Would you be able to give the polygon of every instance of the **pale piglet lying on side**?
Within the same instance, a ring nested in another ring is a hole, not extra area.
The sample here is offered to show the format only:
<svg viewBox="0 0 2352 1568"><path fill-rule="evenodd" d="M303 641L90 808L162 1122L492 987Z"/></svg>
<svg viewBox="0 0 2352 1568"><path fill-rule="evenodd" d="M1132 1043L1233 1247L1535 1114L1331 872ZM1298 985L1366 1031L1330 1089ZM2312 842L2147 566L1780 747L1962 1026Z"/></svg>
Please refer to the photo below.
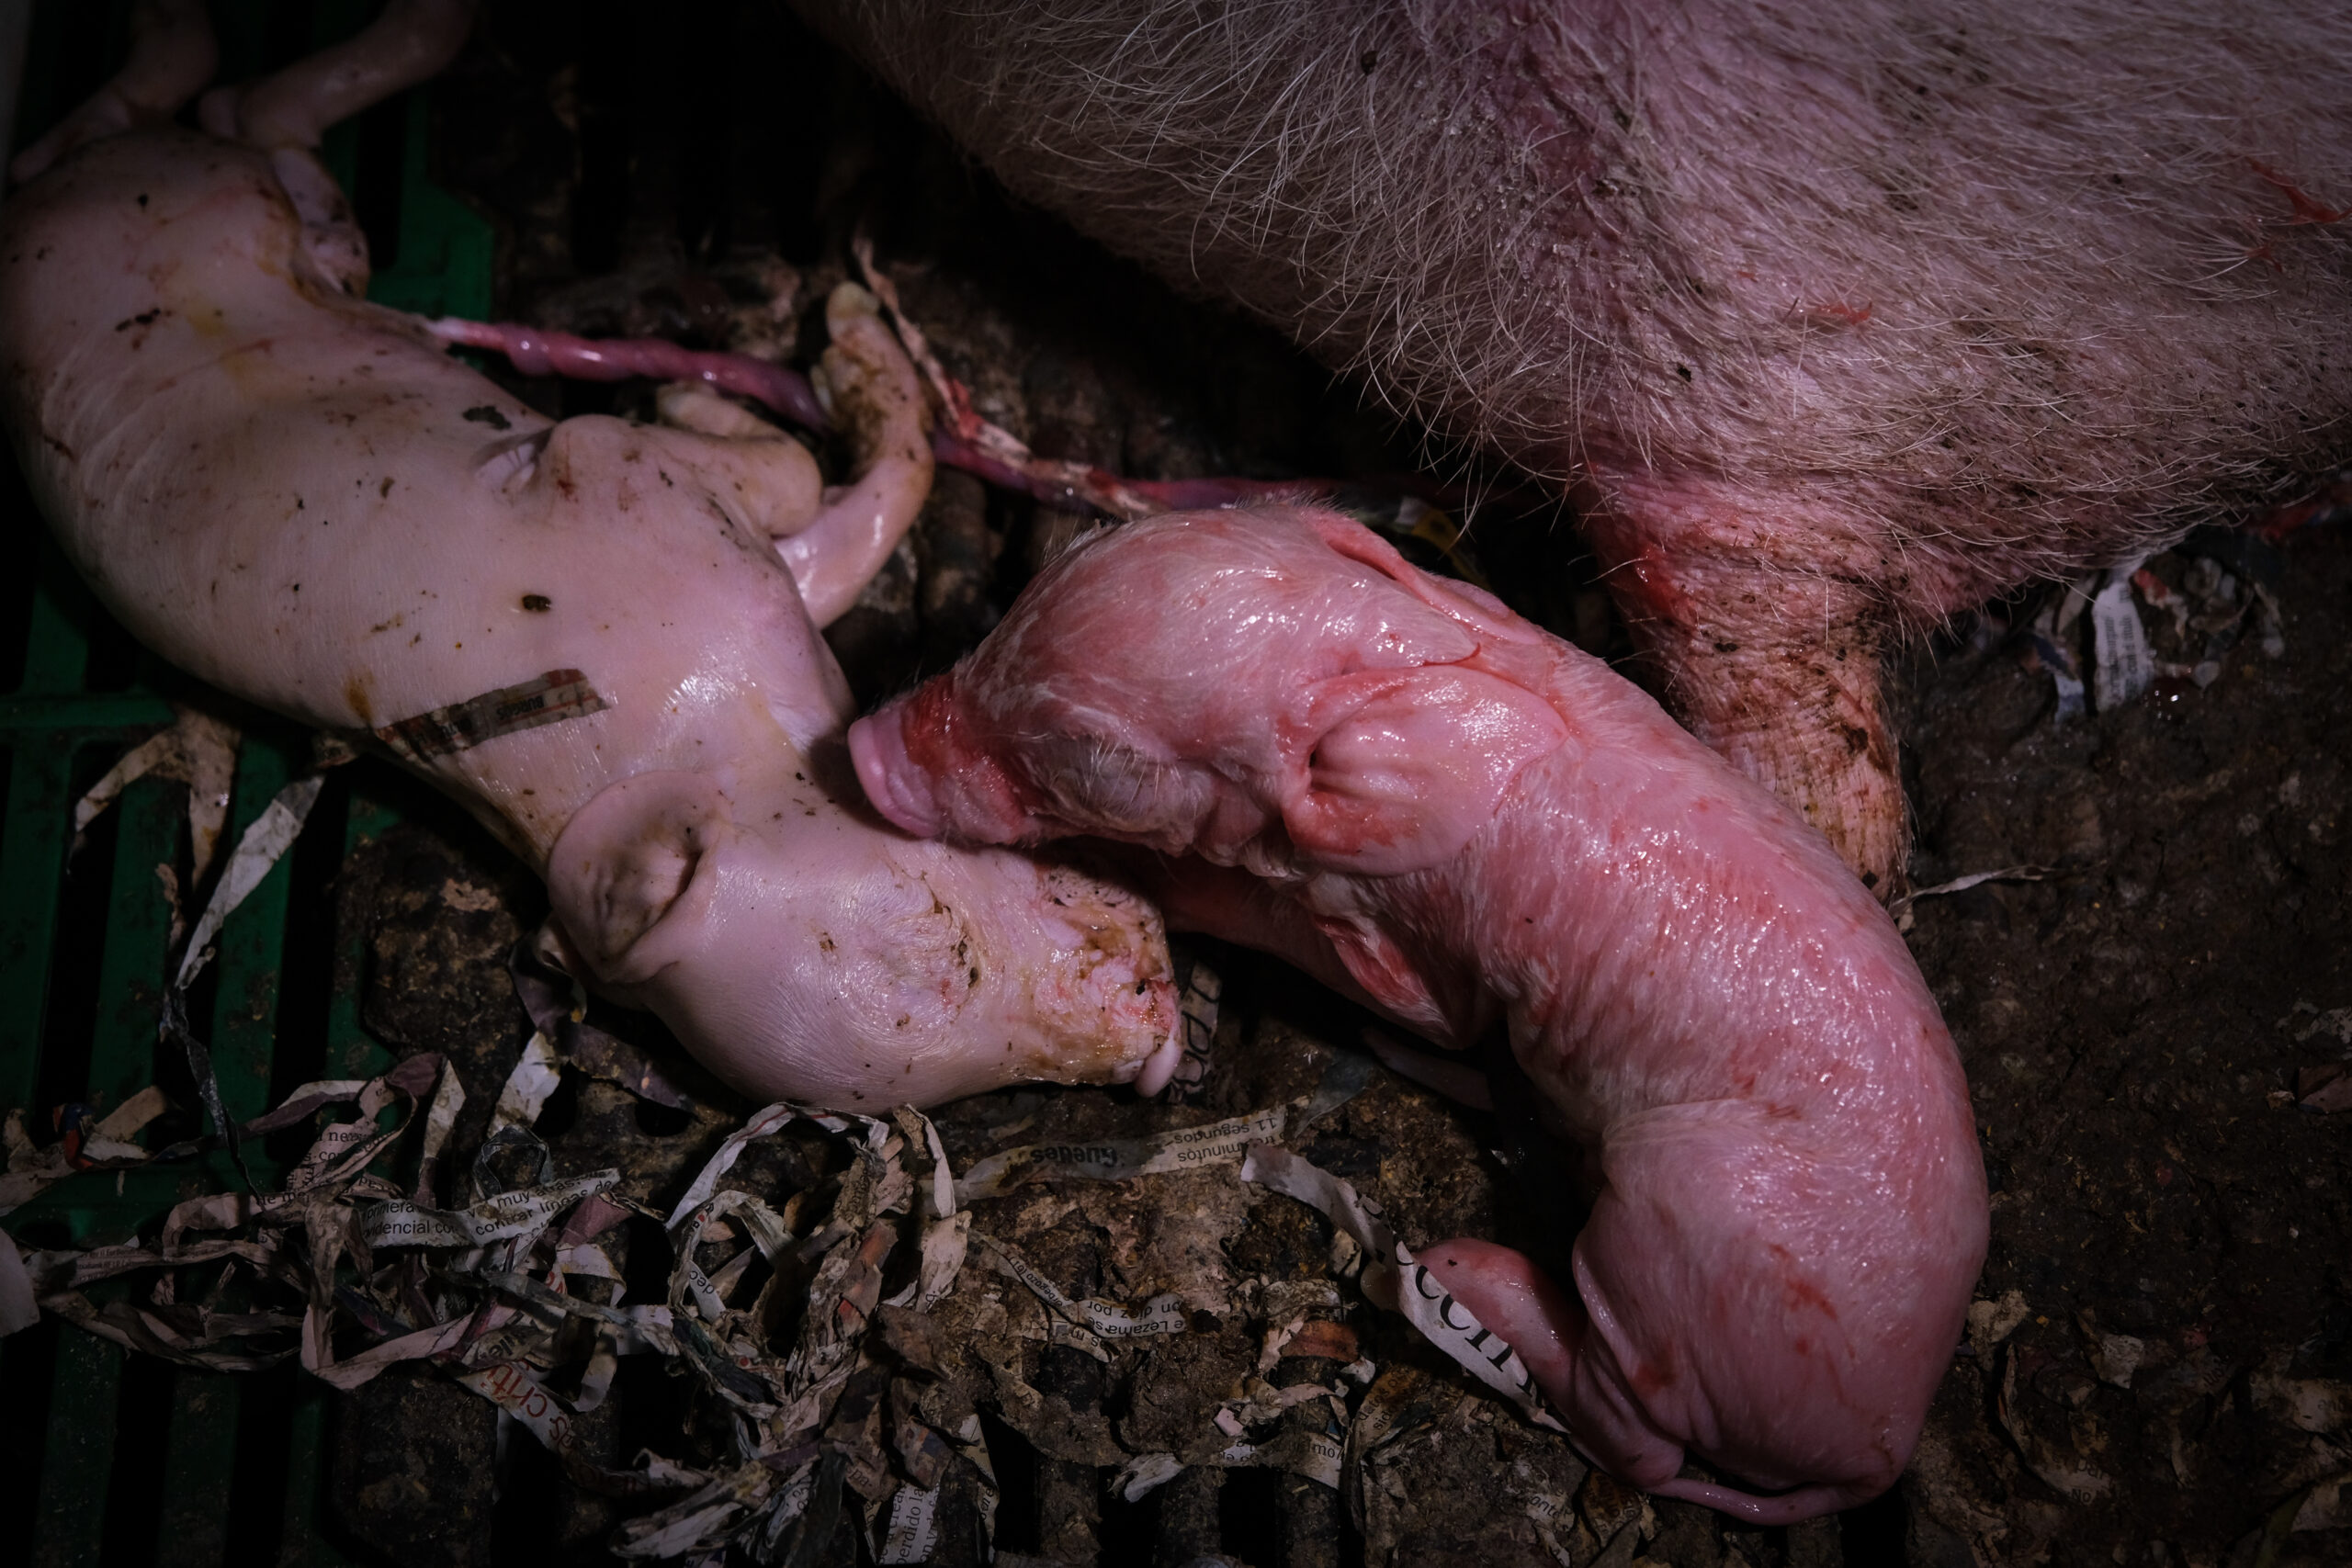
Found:
<svg viewBox="0 0 2352 1568"><path fill-rule="evenodd" d="M433 72L463 39L469 6L398 0L368 34L265 83L205 103L206 136L164 123L211 72L202 6L144 6L133 62L82 116L18 166L33 181L0 208L0 397L26 475L65 550L112 613L158 653L229 692L316 727L371 732L545 872L561 935L593 982L657 1011L697 1055L740 1087L842 1106L929 1102L1023 1078L1150 1080L1174 1063L1174 1010L1157 914L1118 888L1017 855L910 841L829 789L817 761L854 711L846 685L817 626L845 609L912 520L931 477L918 384L865 295L846 288L831 300L824 376L864 474L829 492L802 448L706 392L666 396L667 428L590 416L552 423L447 355L414 320L363 303L366 248L311 146L326 122Z"/></svg>
<svg viewBox="0 0 2352 1568"><path fill-rule="evenodd" d="M1289 955L1436 1042L1462 1047L1498 1023L1559 1132L1584 1146L1600 1179L1569 1279L1554 1283L1514 1251L1467 1239L1419 1251L1464 1303L1516 1346L1589 1455L1629 1482L1777 1523L1873 1496L1900 1474L1955 1345L1987 1239L1986 1189L1959 1063L1933 1001L1888 918L1813 829L1685 733L1633 685L1473 590L1424 576L1363 528L1328 512L1268 510L1169 515L1095 536L1042 573L971 660L850 731L868 797L911 832L1000 845L1100 834L1182 857L1169 869L1169 918ZM1686 1450L1763 1488L1797 1490L1763 1499L1678 1475Z"/></svg>

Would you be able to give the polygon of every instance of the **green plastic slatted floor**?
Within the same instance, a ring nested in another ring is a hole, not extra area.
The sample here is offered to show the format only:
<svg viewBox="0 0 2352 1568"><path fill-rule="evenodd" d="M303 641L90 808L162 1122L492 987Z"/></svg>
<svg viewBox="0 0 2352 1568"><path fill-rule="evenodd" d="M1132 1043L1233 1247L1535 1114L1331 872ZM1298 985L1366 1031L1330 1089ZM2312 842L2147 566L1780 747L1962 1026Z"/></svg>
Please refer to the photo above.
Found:
<svg viewBox="0 0 2352 1568"><path fill-rule="evenodd" d="M157 1006L164 976L170 914L154 868L183 855L184 789L152 778L131 785L112 810L111 873L102 908L68 930L71 809L76 795L129 744L171 718L166 695L189 690L187 679L141 653L128 685L104 691L124 639L49 545L13 471L0 484L16 556L39 567L23 625L22 680L0 699L6 816L0 827L0 1111L20 1107L37 1127L64 1100L109 1109L157 1078ZM254 1379L180 1368L127 1367L125 1351L85 1333L47 1324L0 1344L0 1558L46 1565L252 1563L259 1551L291 1564L345 1561L321 1532L323 1391L288 1372ZM226 1109L239 1119L260 1113L293 1067L334 1077L368 1073L388 1059L362 1031L349 989L327 997L322 1016L278 1026L293 870L289 856L231 919L221 936L208 1029ZM371 299L428 314L488 315L492 241L487 224L425 178L429 116L422 93L376 110L370 135L396 138L398 194L397 261L374 278ZM7 1218L5 1228L40 1246L119 1240L185 1196L235 1185L225 1155L198 1162L70 1179ZM29 141L114 68L124 51L128 6L55 0L37 7L16 144ZM283 6L217 5L225 80L240 78L356 29L372 6L328 0L287 40ZM340 835L343 853L393 824L413 786L365 761L339 770L310 832ZM305 761L307 738L281 727L249 734L239 758L225 849ZM343 126L324 151L347 191L361 174L361 127ZM70 1026L90 1009L59 976L87 974L96 953L95 1015L84 1039ZM162 1430L124 1431L123 1416L161 1412ZM276 1167L254 1147L254 1176L266 1184ZM298 920L325 920L325 908L302 908Z"/></svg>

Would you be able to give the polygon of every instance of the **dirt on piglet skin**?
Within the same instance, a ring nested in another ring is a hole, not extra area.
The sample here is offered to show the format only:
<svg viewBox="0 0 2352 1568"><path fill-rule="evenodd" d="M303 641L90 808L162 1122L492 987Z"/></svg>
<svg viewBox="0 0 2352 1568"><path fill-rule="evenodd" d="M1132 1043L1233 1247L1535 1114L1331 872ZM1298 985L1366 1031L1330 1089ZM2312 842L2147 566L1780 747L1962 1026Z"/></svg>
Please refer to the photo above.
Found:
<svg viewBox="0 0 2352 1568"><path fill-rule="evenodd" d="M2151 694L2063 721L2029 630L2046 600L1994 607L1899 660L1894 718L1917 830L1914 886L2023 866L2036 875L1917 898L1906 934L1964 1055L1993 1189L1992 1246L1969 1325L1901 1487L1847 1517L1769 1531L1627 1492L1494 1399L1363 1295L1328 1221L1220 1168L1110 1183L1048 1173L971 1206L973 1223L1066 1293L1137 1307L1162 1292L1180 1296L1184 1331L1082 1351L979 1244L918 1329L928 1368L890 1352L881 1421L946 1439L933 1562L1087 1563L1178 1566L1212 1554L1256 1568L1560 1562L1574 1568L2278 1568L2352 1562L2352 526L2309 526L2265 558L2234 534L2158 556L2131 604L2166 672ZM773 7L739 7L726 57L649 17L659 51L548 24L553 7L492 4L467 59L435 91L446 180L505 224L500 312L546 325L708 334L769 310L759 352L814 350L813 303L849 272L849 236L865 232L911 315L984 415L1038 446L1148 478L1396 474L1430 454L1299 354L1230 315L1180 299L1006 197L854 66ZM371 922L366 1020L391 1044L451 1052L481 1119L529 1032L505 982L503 944L532 926L544 896L493 846L454 829L438 846L388 841L345 917ZM935 1111L955 1169L1018 1145L1131 1139L1308 1099L1359 1045L1364 1017L1272 962L1202 943L1227 982L1215 1055L1195 1103L1168 1108L1114 1089L1012 1089ZM1375 1068L1361 1090L1286 1142L1379 1201L1408 1246L1469 1233L1520 1246L1556 1269L1573 1224L1539 1149L1486 1116ZM967 649L1071 530L1052 509L944 473L908 546L831 637L863 702L888 694ZM560 1176L617 1165L632 1198L672 1203L726 1126L653 1111L614 1086L571 1074L539 1123ZM1472 518L1471 555L1514 606L1593 652L1623 660L1629 646L1566 513L1495 504ZM416 1562L466 1560L424 1543L471 1529L435 1487L424 1405L397 1421L338 1424L338 1482ZM632 1357L611 1395L614 1463L646 1445L687 1465L723 1457L731 1435L655 1357ZM610 1505L578 1492L512 1433L500 1528L560 1518L565 1561L600 1561ZM756 1143L725 1182L778 1203L838 1178L821 1144ZM1259 1453L1318 1418L1342 1452L1335 1492L1302 1495ZM661 1296L670 1260L659 1226L632 1219L613 1244L635 1302ZM647 412L647 389L533 381L519 390L550 412ZM1279 1331L1311 1318L1353 1337L1357 1364L1283 1355ZM1159 1454L1186 1466L1129 1498L1132 1467ZM702 105L731 72L737 88L653 131L650 102ZM1491 496L1508 486L1442 457L1437 468ZM844 1527L817 1562L871 1560ZM1282 1404L1285 1376L1319 1389ZM2087 661L2087 614L2067 634Z"/></svg>
<svg viewBox="0 0 2352 1568"><path fill-rule="evenodd" d="M2182 681L2105 713L2055 722L2053 682L1993 626L1922 651L1904 671L1922 888L1989 869L2028 872L1911 903L1908 935L1967 1062L1994 1197L1993 1246L1969 1326L1901 1488L1845 1517L1770 1531L1619 1489L1365 1301L1325 1219L1219 1167L1114 1182L1043 1172L972 1204L973 1224L1066 1292L1135 1306L1167 1292L1179 1299L1184 1332L1110 1345L1104 1361L1056 1340L1051 1312L976 1244L954 1292L910 1323L885 1407L913 1431L980 1432L996 1485L959 1450L939 1472L942 1562L976 1562L989 1501L1001 1551L1069 1563L1170 1561L1217 1551L1253 1564L1320 1562L1299 1530L1337 1529L1339 1565L1539 1561L1698 1568L2113 1562L2224 1568L2340 1562L2352 1549L2352 1318L2346 1281L2348 1111L2324 1111L2351 1047L2343 757L2352 756L2352 540L2339 527L2290 540L2277 572L2283 641L2275 658L2242 641L2208 687ZM346 869L345 916L367 933L362 1015L392 1043L448 1051L469 1091L449 1169L462 1172L527 1027L505 972L506 947L537 919L537 889L463 823L423 821L367 848ZM1012 1089L937 1111L955 1170L1013 1146L1093 1146L1311 1100L1354 1055L1363 1016L1266 959L1200 943L1226 980L1214 1055L1194 1104L1163 1107L1114 1089ZM1501 1124L1374 1067L1358 1089L1285 1141L1379 1201L1408 1245L1474 1233L1557 1258L1568 1235L1556 1189ZM340 1518L379 1540L416 1542L419 1561L469 1561L481 1510L539 1520L565 1561L597 1562L622 1508L573 1487L535 1445L512 1451L494 1506L434 1450L489 1407L406 1375L340 1399L332 1434ZM537 1122L560 1176L616 1165L631 1195L667 1204L747 1107L673 1111L573 1069ZM724 1428L695 1416L658 1361L632 1357L591 1434L610 1463L646 1445L694 1463L723 1451ZM812 1134L754 1142L724 1182L777 1201L839 1179L839 1154ZM1325 1424L1344 1455L1337 1495L1227 1451L1283 1438L1304 1415ZM670 1253L656 1226L632 1220L607 1243L639 1299L661 1292ZM1355 1371L1285 1355L1276 1331L1315 1319L1361 1351ZM1157 1453L1190 1467L1131 1501L1116 1489L1127 1465ZM1336 1396L1279 1405L1302 1367ZM594 1021L644 1034L646 1023L599 1005ZM2177 664L2166 623L2148 615L2155 653ZM2185 581L2193 558L2169 556L2149 570Z"/></svg>

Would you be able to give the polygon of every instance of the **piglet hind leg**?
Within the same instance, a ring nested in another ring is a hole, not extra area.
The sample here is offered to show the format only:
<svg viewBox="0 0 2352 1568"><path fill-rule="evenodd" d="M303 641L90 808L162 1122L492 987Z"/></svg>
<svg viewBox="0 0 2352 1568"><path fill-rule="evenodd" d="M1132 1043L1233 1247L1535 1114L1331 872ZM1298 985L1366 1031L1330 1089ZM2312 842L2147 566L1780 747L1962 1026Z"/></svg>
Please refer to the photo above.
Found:
<svg viewBox="0 0 2352 1568"><path fill-rule="evenodd" d="M315 149L330 127L435 75L453 59L472 29L476 0L389 0L381 15L357 35L253 83L216 89L198 106L201 123L210 133L265 150Z"/></svg>
<svg viewBox="0 0 2352 1568"><path fill-rule="evenodd" d="M366 245L337 185L311 153L331 126L433 76L452 59L471 29L476 0L390 0L381 16L356 37L249 84L214 88L198 103L198 119L214 135L272 153L272 169L303 222L303 251L315 271L313 281L355 297L364 294L369 269ZM10 177L18 184L35 179L80 145L126 132L164 127L207 85L218 63L218 45L202 0L141 0L131 14L130 58L122 69L68 118L9 164Z"/></svg>
<svg viewBox="0 0 2352 1568"><path fill-rule="evenodd" d="M818 385L831 412L848 435L857 476L849 484L826 492L821 509L807 526L778 541L778 551L796 580L811 615L821 627L845 613L904 537L928 495L933 469L927 404L912 365L882 319L876 298L855 285L842 284L828 298L827 321L831 342L820 362Z"/></svg>
<svg viewBox="0 0 2352 1568"><path fill-rule="evenodd" d="M212 79L219 53L203 0L141 0L130 15L130 56L122 69L62 121L16 156L7 168L11 181L19 185L34 179L74 149L90 141L127 131L165 124Z"/></svg>
<svg viewBox="0 0 2352 1568"><path fill-rule="evenodd" d="M790 435L702 383L676 381L662 389L656 403L664 424L700 438L693 460L751 528L769 538L794 579L811 620L820 628L846 614L910 528L927 498L933 470L926 402L911 362L880 318L878 303L864 288L846 283L835 288L826 309L831 343L820 363L820 380L833 424L843 436L854 474L844 485L825 487L814 459ZM661 374L668 345L620 343L595 345L600 376L616 367ZM459 340L514 354L516 329L446 322L467 333ZM546 366L560 373L579 373L574 365L558 356Z"/></svg>
<svg viewBox="0 0 2352 1568"><path fill-rule="evenodd" d="M1423 1249L1418 1256L1456 1300L1513 1348L1559 1409L1577 1445L1602 1468L1644 1489L1713 1507L1761 1525L1783 1525L1857 1505L1883 1492L1900 1475L1942 1360L1915 1354L1913 1322L1939 1314L1908 1308L1909 1285L1878 1280L1868 1292L1848 1288L1823 1260L1857 1246L1855 1235L1807 1235L1831 1215L1828 1230L1860 1229L1826 1193L1838 1187L1798 1152L1737 1133L1746 1108L1676 1107L1648 1113L1642 1126L1603 1150L1604 1185L1575 1245L1565 1285L1512 1249L1464 1237ZM1757 1489L1682 1475L1686 1450ZM1934 1256L1919 1257L1920 1275L1942 1273Z"/></svg>
<svg viewBox="0 0 2352 1568"><path fill-rule="evenodd" d="M1651 1424L1638 1404L1625 1393L1621 1371L1581 1303L1511 1247L1461 1236L1426 1248L1416 1258L1470 1314L1510 1344L1552 1400L1568 1409L1571 1432L1580 1450L1611 1473L1656 1494L1701 1504L1766 1527L1794 1523L1858 1505L1883 1488L1874 1485L1808 1485L1775 1495L1759 1495L1682 1475L1683 1446Z"/></svg>

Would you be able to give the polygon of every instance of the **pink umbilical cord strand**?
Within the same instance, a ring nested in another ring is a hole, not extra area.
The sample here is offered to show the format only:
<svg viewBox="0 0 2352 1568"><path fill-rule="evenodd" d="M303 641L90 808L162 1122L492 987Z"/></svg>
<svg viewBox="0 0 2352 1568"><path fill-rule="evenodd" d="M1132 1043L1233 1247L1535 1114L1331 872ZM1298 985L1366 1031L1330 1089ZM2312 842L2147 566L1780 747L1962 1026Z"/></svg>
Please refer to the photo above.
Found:
<svg viewBox="0 0 2352 1568"><path fill-rule="evenodd" d="M726 392L756 400L794 423L817 431L830 430L831 423L806 378L796 371L741 354L690 350L659 339L593 339L514 323L493 323L446 318L428 323L435 334L447 342L502 354L522 374L609 381L642 377L674 381L700 381Z"/></svg>
<svg viewBox="0 0 2352 1568"><path fill-rule="evenodd" d="M1091 466L1045 458L1001 455L944 429L934 432L932 444L935 460L1001 488L1027 495L1048 506L1070 512L1095 511L1124 521L1171 510L1196 510L1323 494L1334 488L1326 480L1267 481L1219 477L1159 481L1126 479Z"/></svg>
<svg viewBox="0 0 2352 1568"><path fill-rule="evenodd" d="M531 326L444 318L427 324L446 343L502 354L521 374L611 381L638 378L697 381L759 403L793 423L821 433L831 426L807 378L793 370L738 353L690 350L660 339L593 339ZM1321 479L1261 480L1225 476L1166 480L1130 479L1085 464L1040 457L967 412L981 438L956 433L954 417L943 421L932 439L934 460L1001 489L1024 494L1047 506L1128 520L1162 512L1331 497L1347 487Z"/></svg>

